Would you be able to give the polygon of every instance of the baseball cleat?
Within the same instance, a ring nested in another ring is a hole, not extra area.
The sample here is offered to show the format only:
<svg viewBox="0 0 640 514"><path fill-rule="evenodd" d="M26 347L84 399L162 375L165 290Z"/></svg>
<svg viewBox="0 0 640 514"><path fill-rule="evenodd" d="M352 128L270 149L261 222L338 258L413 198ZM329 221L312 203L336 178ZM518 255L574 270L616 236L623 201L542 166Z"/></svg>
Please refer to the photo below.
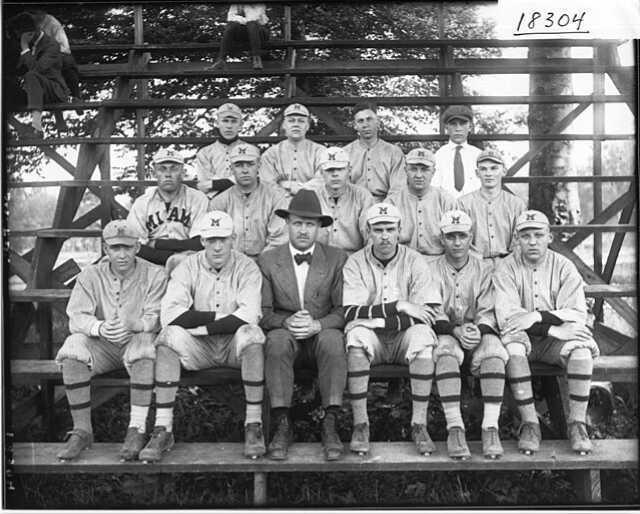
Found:
<svg viewBox="0 0 640 514"><path fill-rule="evenodd" d="M261 424L256 422L245 425L245 436L244 455L252 460L263 456L266 454L266 447Z"/></svg>
<svg viewBox="0 0 640 514"><path fill-rule="evenodd" d="M528 422L523 422L520 427L519 434L518 449L520 453L527 455L531 455L539 452L541 437L540 425Z"/></svg>
<svg viewBox="0 0 640 514"><path fill-rule="evenodd" d="M140 452L144 447L146 443L146 434L139 432L137 427L129 427L126 436L123 446L119 452L118 455L120 462L133 461L137 459Z"/></svg>
<svg viewBox="0 0 640 514"><path fill-rule="evenodd" d="M466 442L465 431L462 427L455 426L450 429L447 441L447 449L450 457L457 460L466 460L471 457L470 451Z"/></svg>
<svg viewBox="0 0 640 514"><path fill-rule="evenodd" d="M568 424L568 434L570 441L571 449L576 453L582 455L588 455L592 450L592 444L587 433L586 424L583 422L577 421L573 421Z"/></svg>
<svg viewBox="0 0 640 514"><path fill-rule="evenodd" d="M369 450L369 439L370 435L369 430L369 425L366 423L361 423L353 427L354 428L350 445L350 451L357 454L361 456L368 454Z"/></svg>
<svg viewBox="0 0 640 514"><path fill-rule="evenodd" d="M161 460L162 453L166 451L170 451L174 444L174 437L172 432L168 432L164 426L155 426L150 439L146 446L139 454L138 458L146 464L150 463L154 463Z"/></svg>
<svg viewBox="0 0 640 514"><path fill-rule="evenodd" d="M498 431L494 426L487 429L482 429L482 438L483 454L486 459L497 459L501 458L504 452L501 443Z"/></svg>
<svg viewBox="0 0 640 514"><path fill-rule="evenodd" d="M415 445L418 452L422 455L430 455L436 451L436 448L427 430L426 424L412 424L412 439Z"/></svg>
<svg viewBox="0 0 640 514"><path fill-rule="evenodd" d="M61 462L65 462L70 461L78 457L83 450L90 449L93 443L93 433L89 433L82 429L74 429L66 433L65 439L67 442L64 449L60 451L57 455Z"/></svg>

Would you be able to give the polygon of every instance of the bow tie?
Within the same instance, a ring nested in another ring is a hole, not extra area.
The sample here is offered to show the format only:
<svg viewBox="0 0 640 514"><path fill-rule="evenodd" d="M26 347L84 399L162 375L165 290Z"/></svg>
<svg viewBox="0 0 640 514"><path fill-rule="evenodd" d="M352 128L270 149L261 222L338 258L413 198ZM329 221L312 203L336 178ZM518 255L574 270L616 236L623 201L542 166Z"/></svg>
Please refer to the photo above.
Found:
<svg viewBox="0 0 640 514"><path fill-rule="evenodd" d="M308 253L294 255L294 258L297 265L299 265L306 261L309 265L311 264L312 260L312 255L309 251Z"/></svg>

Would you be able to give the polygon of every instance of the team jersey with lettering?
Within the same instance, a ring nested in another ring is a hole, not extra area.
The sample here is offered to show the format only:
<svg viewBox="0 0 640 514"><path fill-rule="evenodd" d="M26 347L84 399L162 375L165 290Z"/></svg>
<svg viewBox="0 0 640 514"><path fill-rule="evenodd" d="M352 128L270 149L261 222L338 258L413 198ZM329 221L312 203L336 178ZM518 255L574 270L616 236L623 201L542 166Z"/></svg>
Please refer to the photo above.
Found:
<svg viewBox="0 0 640 514"><path fill-rule="evenodd" d="M287 139L267 149L261 157L260 174L262 180L277 184L283 180L300 182L306 187L310 181L320 182L322 178L319 168L320 156L326 148L322 145L306 139L296 147Z"/></svg>
<svg viewBox="0 0 640 514"><path fill-rule="evenodd" d="M517 242L514 234L516 218L526 210L526 204L519 198L514 195L503 190L497 198L489 200L485 197L481 190L477 190L458 198L458 208L468 213L474 223L474 234L473 245L485 258L504 257L516 248Z"/></svg>
<svg viewBox="0 0 640 514"><path fill-rule="evenodd" d="M452 196L443 190L432 186L420 197L410 193L406 185L403 190L388 197L386 201L394 205L400 210L402 217L400 243L404 244L424 255L440 255L444 253L444 248L440 240L440 230L439 225L442 215L449 210L455 209L456 201Z"/></svg>
<svg viewBox="0 0 640 514"><path fill-rule="evenodd" d="M465 179L463 188L460 192L455 188L454 165L455 152L458 145L450 141L435 152L436 164L436 169L431 184L432 186L439 187L457 198L480 188L481 184L480 180L476 174L476 160L481 151L480 149L468 143L463 143L460 155L462 159Z"/></svg>
<svg viewBox="0 0 640 514"><path fill-rule="evenodd" d="M245 142L239 139L227 145L219 141L200 149L197 153L194 165L197 175L198 184L206 183L210 189L212 180L224 179L228 179L235 183L235 178L231 169L229 157L232 147ZM211 199L216 193L216 191L208 191L207 196Z"/></svg>
<svg viewBox="0 0 640 514"><path fill-rule="evenodd" d="M367 188L378 201L382 201L386 197L396 192L406 185L405 160L402 150L397 146L380 139L370 148L365 146L357 139L343 148L349 154L351 166L351 181L355 184Z"/></svg>
<svg viewBox="0 0 640 514"><path fill-rule="evenodd" d="M265 250L274 248L288 241L288 234L285 220L275 214L275 209L286 209L288 205L283 193L272 184L260 182L255 190L248 194L243 193L237 185L228 189L211 200L209 210L220 210L226 212L233 220L236 237L234 249L254 258Z"/></svg>
<svg viewBox="0 0 640 514"><path fill-rule="evenodd" d="M318 241L341 249L350 254L363 248L367 241L367 231L366 212L375 202L373 197L367 189L349 183L345 192L336 200L330 196L324 183L313 188L317 194L321 204L322 212L333 217L333 224L319 230Z"/></svg>
<svg viewBox="0 0 640 514"><path fill-rule="evenodd" d="M145 245L152 240L164 239L183 240L189 239L189 232L195 221L201 216L207 213L209 209L209 201L206 195L200 191L182 185L180 191L171 203L167 204L159 194L157 186L147 193L135 200L127 218L134 226L139 234L140 242Z"/></svg>
<svg viewBox="0 0 640 514"><path fill-rule="evenodd" d="M164 296L161 307L161 321L163 328L188 310L217 312L216 320L231 314L250 324L256 324L262 316L261 302L262 275L254 261L239 252L232 250L230 257L226 264L218 271L209 264L204 250L188 256L172 273L168 288L171 293Z"/></svg>

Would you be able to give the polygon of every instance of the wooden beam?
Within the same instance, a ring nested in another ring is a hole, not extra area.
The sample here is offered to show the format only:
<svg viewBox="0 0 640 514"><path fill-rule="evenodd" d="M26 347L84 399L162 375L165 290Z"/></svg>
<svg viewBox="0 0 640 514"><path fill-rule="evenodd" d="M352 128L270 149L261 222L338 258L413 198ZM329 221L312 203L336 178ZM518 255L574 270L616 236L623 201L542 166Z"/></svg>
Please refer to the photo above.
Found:
<svg viewBox="0 0 640 514"><path fill-rule="evenodd" d="M337 134L346 135L353 137L353 134L349 134L348 130L344 127L342 123L337 120L322 108L310 106L307 106L310 112L316 116L329 127L330 130ZM308 97L305 91L298 87L296 89L296 96ZM296 102L300 99L296 98Z"/></svg>

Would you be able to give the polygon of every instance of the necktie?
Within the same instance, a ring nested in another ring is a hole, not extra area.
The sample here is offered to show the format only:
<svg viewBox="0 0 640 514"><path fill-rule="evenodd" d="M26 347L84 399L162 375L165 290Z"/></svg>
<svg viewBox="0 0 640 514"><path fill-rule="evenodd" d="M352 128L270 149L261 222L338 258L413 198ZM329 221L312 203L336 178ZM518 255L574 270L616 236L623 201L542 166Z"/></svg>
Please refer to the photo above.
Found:
<svg viewBox="0 0 640 514"><path fill-rule="evenodd" d="M454 186L457 191L461 191L464 186L464 168L460 152L463 146L459 145L456 148L454 158Z"/></svg>
<svg viewBox="0 0 640 514"><path fill-rule="evenodd" d="M244 17L245 15L244 6L241 4L239 4L237 12L238 16L240 16Z"/></svg>
<svg viewBox="0 0 640 514"><path fill-rule="evenodd" d="M312 257L311 253L306 253L302 254L298 254L294 255L294 258L297 265L299 265L306 261L309 265L310 265L312 261Z"/></svg>

